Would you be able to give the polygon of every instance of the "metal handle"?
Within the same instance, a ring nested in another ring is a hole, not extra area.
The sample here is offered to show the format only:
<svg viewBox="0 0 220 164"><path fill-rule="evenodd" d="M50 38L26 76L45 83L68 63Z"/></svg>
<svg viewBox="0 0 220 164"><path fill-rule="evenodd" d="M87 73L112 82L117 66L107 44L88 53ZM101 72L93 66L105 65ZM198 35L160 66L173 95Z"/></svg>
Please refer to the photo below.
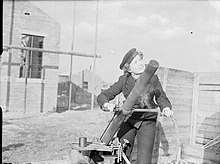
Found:
<svg viewBox="0 0 220 164"><path fill-rule="evenodd" d="M158 108L154 109L134 109L133 112L153 112L160 113L160 109Z"/></svg>

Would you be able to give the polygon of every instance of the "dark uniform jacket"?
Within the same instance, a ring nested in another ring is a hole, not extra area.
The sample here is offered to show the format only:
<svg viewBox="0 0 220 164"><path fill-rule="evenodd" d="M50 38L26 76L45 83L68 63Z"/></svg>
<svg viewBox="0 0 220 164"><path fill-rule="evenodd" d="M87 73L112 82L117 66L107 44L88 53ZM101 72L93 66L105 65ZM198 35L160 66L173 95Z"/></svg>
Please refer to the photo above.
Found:
<svg viewBox="0 0 220 164"><path fill-rule="evenodd" d="M161 84L157 75L153 75L153 76L143 92L136 101L135 106L134 104L133 108L137 109L150 109L159 107L161 110L166 107L170 107L171 109L171 104L162 88ZM103 104L112 100L119 94L122 92L125 98L127 99L127 98L134 86L136 81L130 73L123 75L119 77L118 81L113 84L109 89L105 90L97 97L97 101L100 106L101 108ZM156 119L157 118L157 114L156 113L148 112L143 114L143 112L134 112L130 118L134 120L152 119ZM155 104L153 99L155 98L156 102Z"/></svg>

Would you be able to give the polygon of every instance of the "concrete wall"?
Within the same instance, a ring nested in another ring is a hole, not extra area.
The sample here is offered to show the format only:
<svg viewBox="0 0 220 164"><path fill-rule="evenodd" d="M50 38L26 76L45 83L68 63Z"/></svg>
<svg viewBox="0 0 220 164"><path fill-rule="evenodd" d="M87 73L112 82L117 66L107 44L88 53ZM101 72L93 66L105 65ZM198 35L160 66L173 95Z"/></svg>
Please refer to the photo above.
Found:
<svg viewBox="0 0 220 164"><path fill-rule="evenodd" d="M27 34L40 36L44 36L44 42L43 49L59 50L60 42L60 25L54 20L38 8L28 1L14 1L14 15L12 12L13 1L3 1L3 45L8 45L10 42L10 35L12 33L11 44L17 46L21 46L21 38L22 34ZM27 107L26 112L33 112L37 113L41 111L52 111L56 107L56 103L58 80L58 73L59 55L48 53L43 53L42 74L42 79L28 79L27 90L27 96L26 103ZM3 110L8 110L13 112L17 111L20 112L24 110L24 95L25 87L24 78L19 78L20 54L20 50L11 50L2 54L1 68L1 105L3 108ZM13 31L10 30L13 25Z"/></svg>

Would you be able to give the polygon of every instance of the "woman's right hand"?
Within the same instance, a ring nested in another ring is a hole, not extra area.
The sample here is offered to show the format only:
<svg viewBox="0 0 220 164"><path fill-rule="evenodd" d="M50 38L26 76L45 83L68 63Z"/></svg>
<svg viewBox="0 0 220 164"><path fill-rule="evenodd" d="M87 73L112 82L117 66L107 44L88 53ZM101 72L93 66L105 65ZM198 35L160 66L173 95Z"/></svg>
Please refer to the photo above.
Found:
<svg viewBox="0 0 220 164"><path fill-rule="evenodd" d="M108 103L104 103L102 106L102 110L106 112L113 112L116 106L115 104Z"/></svg>

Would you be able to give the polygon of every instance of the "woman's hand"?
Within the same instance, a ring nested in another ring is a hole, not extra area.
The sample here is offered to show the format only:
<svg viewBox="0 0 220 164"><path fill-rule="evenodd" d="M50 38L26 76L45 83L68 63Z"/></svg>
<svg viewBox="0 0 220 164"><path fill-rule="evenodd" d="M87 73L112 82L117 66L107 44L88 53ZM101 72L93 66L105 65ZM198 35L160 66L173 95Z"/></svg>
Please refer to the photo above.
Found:
<svg viewBox="0 0 220 164"><path fill-rule="evenodd" d="M116 106L115 104L108 103L104 103L102 107L102 110L106 112L113 112Z"/></svg>
<svg viewBox="0 0 220 164"><path fill-rule="evenodd" d="M162 115L166 116L164 117L169 117L173 116L173 112L169 107L165 107L162 111Z"/></svg>

